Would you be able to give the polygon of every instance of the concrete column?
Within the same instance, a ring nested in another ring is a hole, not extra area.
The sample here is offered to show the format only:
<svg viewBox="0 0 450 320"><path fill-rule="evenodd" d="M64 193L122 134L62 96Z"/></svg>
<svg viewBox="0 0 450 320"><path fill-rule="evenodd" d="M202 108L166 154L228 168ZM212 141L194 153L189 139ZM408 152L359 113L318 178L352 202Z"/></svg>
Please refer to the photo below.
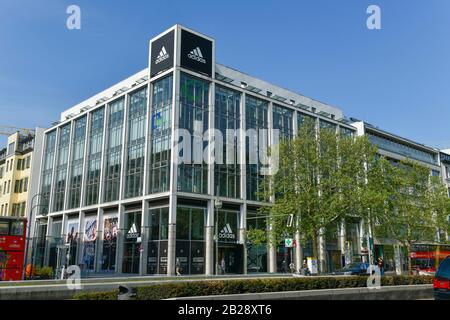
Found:
<svg viewBox="0 0 450 320"><path fill-rule="evenodd" d="M277 271L276 249L276 248L271 240L270 242L269 240L268 247L268 272L271 273L276 273ZM270 229L269 232L270 234Z"/></svg>
<svg viewBox="0 0 450 320"><path fill-rule="evenodd" d="M214 236L215 231L214 227L215 221L215 215L214 200L209 200L208 203L206 223L205 230L205 275L215 275L215 263L214 259L215 241L215 234Z"/></svg>
<svg viewBox="0 0 450 320"><path fill-rule="evenodd" d="M95 264L94 271L96 272L100 272L102 267L103 245L104 224L103 219L104 209L100 208L98 208L97 219L97 230L96 249Z"/></svg>
<svg viewBox="0 0 450 320"><path fill-rule="evenodd" d="M150 226L150 222L149 207L148 202L144 200L142 204L142 216L141 214L142 219L141 226L142 224L141 233L141 244L143 248L143 250L140 254L140 258L139 273L141 275L146 275L147 273L147 268L148 246L148 242L150 230L149 231Z"/></svg>
<svg viewBox="0 0 450 320"><path fill-rule="evenodd" d="M176 250L176 220L177 198L178 174L178 154L175 154L172 149L171 156L171 164L170 185L169 189L170 193L169 204L168 239L167 266L167 275L175 275ZM173 75L173 94L172 98L173 104L173 109L171 122L172 124L171 133L172 131L171 142L172 148L178 143L179 136L177 135L175 130L179 128L178 121L179 112L178 109L180 105L179 99L180 83L180 72L178 68L175 68ZM178 36L176 33L176 43L178 43Z"/></svg>
<svg viewBox="0 0 450 320"><path fill-rule="evenodd" d="M240 216L239 237L239 241L243 246L243 257L242 261L243 265L243 274L247 274L247 249L246 240L247 220L247 206L245 203L241 205L240 210Z"/></svg>
<svg viewBox="0 0 450 320"><path fill-rule="evenodd" d="M168 242L167 265L167 276L171 276L175 275L176 251L176 217L177 203L177 199L176 195L171 195L169 202L169 214L168 237Z"/></svg>
<svg viewBox="0 0 450 320"><path fill-rule="evenodd" d="M127 230L124 229L125 225L125 215L124 211L125 209L123 205L119 205L118 208L118 221L119 231L117 239L116 256L116 263L115 272L118 273L122 273L123 252L125 235L127 231Z"/></svg>
<svg viewBox="0 0 450 320"><path fill-rule="evenodd" d="M84 242L85 222L85 212L81 211L79 213L79 229L77 245L77 255L76 260L78 265L85 263L81 260L83 259Z"/></svg>

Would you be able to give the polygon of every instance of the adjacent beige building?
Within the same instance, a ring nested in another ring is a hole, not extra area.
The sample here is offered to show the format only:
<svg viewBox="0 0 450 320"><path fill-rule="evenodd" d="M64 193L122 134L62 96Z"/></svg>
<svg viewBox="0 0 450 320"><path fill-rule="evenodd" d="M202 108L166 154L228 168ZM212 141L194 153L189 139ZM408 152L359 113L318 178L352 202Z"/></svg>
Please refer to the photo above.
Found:
<svg viewBox="0 0 450 320"><path fill-rule="evenodd" d="M0 151L0 216L12 216L23 217L27 215L27 205L28 193L30 186L30 180L34 138L33 134L25 135L18 132L8 136L7 146Z"/></svg>

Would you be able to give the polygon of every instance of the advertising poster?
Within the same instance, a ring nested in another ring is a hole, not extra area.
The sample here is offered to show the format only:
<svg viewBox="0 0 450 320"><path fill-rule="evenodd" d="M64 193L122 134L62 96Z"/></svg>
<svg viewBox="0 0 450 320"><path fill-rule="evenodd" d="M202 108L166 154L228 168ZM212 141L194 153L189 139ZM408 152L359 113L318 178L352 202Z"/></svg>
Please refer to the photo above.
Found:
<svg viewBox="0 0 450 320"><path fill-rule="evenodd" d="M78 234L78 220L74 220L72 221L68 221L67 228L67 234L66 243L70 245L67 252L66 256L66 260L70 266L76 264L77 246L79 232Z"/></svg>
<svg viewBox="0 0 450 320"><path fill-rule="evenodd" d="M97 236L97 219L93 218L85 220L84 239L83 262L88 269L93 269L95 260L95 248Z"/></svg>
<svg viewBox="0 0 450 320"><path fill-rule="evenodd" d="M76 242L78 239L78 221L74 222L69 221L68 223L67 232L67 239L66 243L76 243Z"/></svg>
<svg viewBox="0 0 450 320"><path fill-rule="evenodd" d="M113 242L117 240L118 230L118 218L106 218L104 224L104 242Z"/></svg>

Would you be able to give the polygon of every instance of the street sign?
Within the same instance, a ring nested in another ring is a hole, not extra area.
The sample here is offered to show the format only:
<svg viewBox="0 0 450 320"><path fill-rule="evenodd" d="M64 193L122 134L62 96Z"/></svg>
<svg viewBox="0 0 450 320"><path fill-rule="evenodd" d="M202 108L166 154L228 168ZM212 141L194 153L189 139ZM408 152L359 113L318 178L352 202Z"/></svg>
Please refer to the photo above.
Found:
<svg viewBox="0 0 450 320"><path fill-rule="evenodd" d="M293 239L289 238L285 239L285 247L288 248L292 248L293 246Z"/></svg>

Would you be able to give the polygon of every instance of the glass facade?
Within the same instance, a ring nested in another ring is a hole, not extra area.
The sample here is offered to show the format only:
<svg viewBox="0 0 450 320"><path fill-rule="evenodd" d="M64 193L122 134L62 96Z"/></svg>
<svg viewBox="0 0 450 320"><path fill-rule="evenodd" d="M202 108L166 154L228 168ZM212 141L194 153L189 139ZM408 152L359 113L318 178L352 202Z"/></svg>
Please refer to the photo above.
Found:
<svg viewBox="0 0 450 320"><path fill-rule="evenodd" d="M410 146L406 144L403 144L388 138L380 136L370 132L367 133L367 134L371 143L375 144L381 149L399 154L409 158L428 163L437 165L437 157L432 153L421 150Z"/></svg>
<svg viewBox="0 0 450 320"><path fill-rule="evenodd" d="M260 135L264 133L259 129L268 129L268 102L250 96L246 96L246 130L254 129L256 136L249 136L247 135L245 144L246 146L246 168L247 200L258 200L262 197L259 194L264 176L259 173L262 166L259 156L256 163L251 163L250 159L250 155L252 152L250 146L251 143L258 145L261 139ZM266 136L261 138L268 142L267 130L265 132Z"/></svg>
<svg viewBox="0 0 450 320"><path fill-rule="evenodd" d="M42 222L43 221L39 221L36 226L36 230L35 232L36 236L33 240L32 244L34 247L33 255L34 261L34 266L39 267L40 267L44 266L45 256L45 252L47 228L47 224Z"/></svg>
<svg viewBox="0 0 450 320"><path fill-rule="evenodd" d="M97 204L99 200L99 189L101 173L101 163L103 143L104 119L104 108L100 108L92 113L90 124L88 159L87 169L85 205L90 205Z"/></svg>
<svg viewBox="0 0 450 320"><path fill-rule="evenodd" d="M39 214L47 214L49 211L49 203L51 188L53 169L53 165L55 152L56 136L56 130L46 134L45 148L44 151L44 163L42 175L41 193L42 195L40 199Z"/></svg>
<svg viewBox="0 0 450 320"><path fill-rule="evenodd" d="M308 115L303 114L299 112L297 114L297 127L300 129L306 121L308 119L315 121L315 118Z"/></svg>
<svg viewBox="0 0 450 320"><path fill-rule="evenodd" d="M341 136L344 137L353 137L355 131L344 127L340 127L339 131Z"/></svg>
<svg viewBox="0 0 450 320"><path fill-rule="evenodd" d="M81 190L83 169L84 155L85 142L86 134L86 117L84 117L75 121L74 130L74 135L72 145L72 149L70 170L69 195L68 193L69 199L68 208L70 209L79 207L80 205Z"/></svg>
<svg viewBox="0 0 450 320"><path fill-rule="evenodd" d="M71 128L70 124L69 124L62 127L59 132L58 153L57 159L56 176L55 189L54 196L53 211L57 212L64 209L64 204L66 192L65 192L67 172L68 164L68 160L70 140L70 132Z"/></svg>
<svg viewBox="0 0 450 320"><path fill-rule="evenodd" d="M146 123L147 105L147 89L145 88L130 95L130 102L128 116L128 128L127 151L126 165L125 184L125 198L129 198L141 196L143 195L143 183L144 159Z"/></svg>
<svg viewBox="0 0 450 320"><path fill-rule="evenodd" d="M88 112L60 125L58 129L46 134L40 192L52 197L52 209L45 201L40 213L66 210L64 218L58 214L49 220L52 227L50 236L42 240L38 255L53 267L63 263L82 265L83 270L138 274L142 265L148 274L168 274L169 255L181 274L204 274L207 269L206 252L206 203L215 193L224 198L225 208L218 211L217 227L217 247L211 258L212 268L219 273L268 272L268 249L266 244L244 246L240 228L267 230L267 219L256 211L259 205L250 202L246 225L240 226L241 201L232 201L243 197L241 157L246 159L246 200L261 201L260 193L264 178L261 169L268 166L262 157L266 158L268 150L262 150L261 142L269 146L269 120L279 132L282 139L293 139L295 125L302 126L308 116L292 110L280 100L272 105L261 96L257 97L255 92L244 94L237 88L231 89L217 83L212 97L210 82L181 72L179 82L179 96L173 102L174 76L168 75L148 85L135 86L127 95L117 95L111 103L102 102ZM169 240L169 209L166 195L157 195L145 200L151 208L146 212L141 212L142 200L137 198L143 196L145 188L150 195L169 191L171 174L177 174L178 179L173 191L209 195L196 200L188 199L182 194L178 195L180 201L176 207L176 223L174 238ZM191 163L180 164L171 173L172 132L173 128L172 115L176 106L178 127L190 133ZM214 128L221 132L224 144L216 143L215 147L222 147L223 163L215 163L211 172L203 153L209 142L205 134L211 124L209 120L210 99L214 97ZM247 131L244 147L240 146L240 138L236 135L242 129ZM58 255L58 246L64 242L68 246L67 253ZM214 185L208 186L208 174L214 174ZM146 241L147 252L142 252L140 239ZM94 206L104 202L98 216ZM345 135L353 133L349 129L340 131ZM84 215L81 220L77 213L81 210ZM119 229L119 220L123 222L123 229ZM102 229L97 240L97 228ZM247 265L242 264L247 253ZM120 209L119 205L125 206L125 213ZM147 257L147 261L140 261L141 257ZM150 237L141 238L144 233ZM174 255L168 253L174 249ZM321 126L328 126L322 121Z"/></svg>
<svg viewBox="0 0 450 320"><path fill-rule="evenodd" d="M163 192L169 190L170 180L171 145L172 115L172 111L173 77L169 76L158 81L153 84L152 99L151 124L150 160L149 193L155 193Z"/></svg>
<svg viewBox="0 0 450 320"><path fill-rule="evenodd" d="M225 143L223 145L223 164L215 163L214 192L218 191L219 196L233 198L240 198L240 166L237 138L234 134L233 140L227 138L227 130L234 131L240 129L240 94L241 93L217 86L215 90L215 128L221 132ZM230 154L226 151L232 151Z"/></svg>
<svg viewBox="0 0 450 320"><path fill-rule="evenodd" d="M192 160L190 164L186 163L182 163L178 165L178 191L203 194L207 193L207 188L208 166L203 160L203 151L209 141L203 141L204 132L208 129L209 82L192 77L181 73L180 84L179 128L187 130L191 136L191 150ZM200 148L202 152L197 152Z"/></svg>
<svg viewBox="0 0 450 320"><path fill-rule="evenodd" d="M320 120L319 123L320 123L320 127L321 129L325 129L336 130L337 126L336 124L328 122L329 121Z"/></svg>
<svg viewBox="0 0 450 320"><path fill-rule="evenodd" d="M289 109L281 107L282 106L273 105L273 128L279 130L280 134L280 139L292 139L293 135L293 111Z"/></svg>
<svg viewBox="0 0 450 320"><path fill-rule="evenodd" d="M181 266L180 274L203 274L205 270L205 261L204 257L205 247L204 234L205 214L206 210L202 208L177 207L177 214L176 243L176 262Z"/></svg>
<svg viewBox="0 0 450 320"><path fill-rule="evenodd" d="M122 162L121 158L122 148L122 140L124 116L124 98L117 100L109 105L108 119L107 146L106 152L105 183L104 202L109 202L119 200L120 175Z"/></svg>
<svg viewBox="0 0 450 320"><path fill-rule="evenodd" d="M58 262L61 263L61 251L59 254L60 254L59 261L58 259L58 250L57 246L62 244L63 243L63 239L61 235L62 233L62 219L58 219L58 220L55 219L52 223L51 236L50 234L48 241L49 251L49 264L52 268L56 268L61 266L57 266Z"/></svg>
<svg viewBox="0 0 450 320"><path fill-rule="evenodd" d="M161 208L154 208L149 210L149 236L148 247L147 270L148 274L167 274L167 255L168 233L168 227L169 207L163 207Z"/></svg>
<svg viewBox="0 0 450 320"><path fill-rule="evenodd" d="M139 249L140 247L140 243L137 239L141 237L141 217L142 215L140 211L135 212L130 212L125 214L125 235L123 257L123 262L122 273L139 273L139 269L140 253Z"/></svg>
<svg viewBox="0 0 450 320"><path fill-rule="evenodd" d="M247 245L247 272L267 272L267 244L262 244L256 245L251 243ZM247 211L247 230L267 230L267 219L262 215L256 212Z"/></svg>
<svg viewBox="0 0 450 320"><path fill-rule="evenodd" d="M224 274L229 273L233 274L238 273L242 273L244 268L242 259L243 255L243 246L238 243L239 237L239 217L240 213L238 211L228 210L218 210L218 217L217 225L218 235L218 251L215 258L220 274Z"/></svg>

